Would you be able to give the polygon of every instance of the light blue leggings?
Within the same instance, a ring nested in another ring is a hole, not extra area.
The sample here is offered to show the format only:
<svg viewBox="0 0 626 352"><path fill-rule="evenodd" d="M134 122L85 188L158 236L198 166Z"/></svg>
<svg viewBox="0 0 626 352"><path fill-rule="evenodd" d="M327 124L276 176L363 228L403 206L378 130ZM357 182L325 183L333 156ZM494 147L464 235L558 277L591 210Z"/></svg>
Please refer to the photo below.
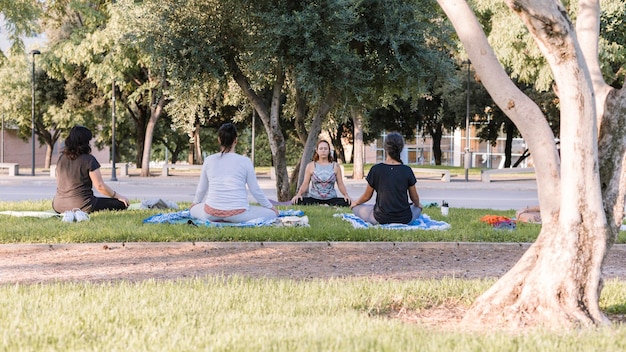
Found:
<svg viewBox="0 0 626 352"><path fill-rule="evenodd" d="M363 204L353 207L353 213L357 216L365 221L374 225L378 225L378 222L373 215L374 205L370 204ZM417 219L421 214L422 209L416 206L412 205L411 206L412 217L411 222Z"/></svg>
<svg viewBox="0 0 626 352"><path fill-rule="evenodd" d="M272 209L256 206L250 206L248 210L240 214L228 217L219 217L208 215L204 210L204 203L200 203L195 205L190 209L190 213L193 218L203 221L221 221L235 223L240 223L249 221L255 219L260 218L264 218L268 219L277 217L276 213Z"/></svg>

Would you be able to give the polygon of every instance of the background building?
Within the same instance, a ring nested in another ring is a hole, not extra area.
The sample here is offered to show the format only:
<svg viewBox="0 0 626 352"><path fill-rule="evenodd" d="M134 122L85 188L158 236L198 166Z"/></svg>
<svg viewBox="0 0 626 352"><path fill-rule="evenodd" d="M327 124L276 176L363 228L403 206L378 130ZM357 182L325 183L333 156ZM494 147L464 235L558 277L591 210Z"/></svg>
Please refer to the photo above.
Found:
<svg viewBox="0 0 626 352"><path fill-rule="evenodd" d="M494 147L489 143L482 141L475 136L475 128L471 126L469 139L472 156L472 168L502 168L505 161L505 146L506 138L503 136L498 139ZM442 165L459 167L463 166L465 148L467 144L467 137L465 130L457 129L453 133L445 132L441 142L442 156ZM402 158L404 163L423 165L434 165L433 146L433 139L429 136L424 136L419 130L414 140L405 140L405 148ZM377 141L365 147L365 163L375 163L383 161L385 157L383 142L386 134L384 132ZM521 156L526 148L526 144L522 138L514 138L512 150L512 165ZM533 167L531 156L522 162L518 167Z"/></svg>

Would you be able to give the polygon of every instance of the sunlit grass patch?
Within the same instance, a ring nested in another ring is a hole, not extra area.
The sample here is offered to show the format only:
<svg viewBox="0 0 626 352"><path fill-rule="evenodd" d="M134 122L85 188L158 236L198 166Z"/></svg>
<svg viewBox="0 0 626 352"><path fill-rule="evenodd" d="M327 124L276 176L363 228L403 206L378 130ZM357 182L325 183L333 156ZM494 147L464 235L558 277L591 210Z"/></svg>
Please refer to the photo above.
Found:
<svg viewBox="0 0 626 352"><path fill-rule="evenodd" d="M142 210L108 211L92 213L89 221L78 223L63 223L58 217L45 219L16 217L0 215L0 219L6 226L0 227L0 243L72 243L95 242L145 242L228 241L294 242L307 241L348 241L427 242L531 242L535 240L540 230L540 225L520 223L515 230L499 230L479 220L486 215L501 215L514 218L514 212L482 209L451 208L447 217L441 215L439 208L433 207L423 210L431 219L445 221L451 224L451 229L443 231L435 230L404 231L380 229L355 229L348 223L333 215L351 211L346 207L304 206L288 206L281 209L302 209L309 220L310 227L210 228L185 225L155 224L144 224L143 220L152 215L175 211L171 209L163 210L146 209ZM0 210L33 211L51 211L51 203L47 201L22 201L20 202L0 202ZM180 203L181 210L188 207L190 203Z"/></svg>
<svg viewBox="0 0 626 352"><path fill-rule="evenodd" d="M626 341L623 326L558 333L531 331L521 335L489 330L476 333L424 324L417 320L408 322L385 313L403 310L417 314L445 305L456 305L466 310L478 295L494 282L489 280L461 280L457 279L400 281L368 279L295 280L279 279L256 279L218 276L170 281L158 281L91 283L66 283L0 286L0 328L2 335L1 350L71 350L184 351L208 350L223 351L442 351L564 351L606 350L619 351ZM623 304L624 282L610 281L602 298L602 308Z"/></svg>

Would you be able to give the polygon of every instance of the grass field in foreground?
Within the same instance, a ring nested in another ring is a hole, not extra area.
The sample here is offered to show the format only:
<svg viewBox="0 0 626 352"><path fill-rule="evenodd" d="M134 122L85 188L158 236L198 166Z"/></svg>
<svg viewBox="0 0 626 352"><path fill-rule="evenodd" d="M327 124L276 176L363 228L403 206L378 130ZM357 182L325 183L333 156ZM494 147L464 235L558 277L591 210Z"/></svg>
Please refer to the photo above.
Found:
<svg viewBox="0 0 626 352"><path fill-rule="evenodd" d="M466 307L493 282L489 280L468 281L452 279L436 280L388 281L365 279L342 279L299 281L272 279L248 279L240 277L212 277L170 281L119 282L107 283L62 283L39 285L0 285L0 351L196 351L200 350L223 351L591 351L619 351L626 345L626 330L623 325L556 333L537 330L516 334L488 330L482 333L454 331L399 319L403 315L416 313L432 307ZM626 283L612 280L605 287L601 301L603 309L615 313L623 313L626 299Z"/></svg>
<svg viewBox="0 0 626 352"><path fill-rule="evenodd" d="M239 277L209 277L170 281L149 280L140 282L70 283L0 285L0 351L66 351L89 350L116 351L508 351L622 351L626 345L626 329L621 325L556 333L536 330L513 334L489 330L482 333L455 331L399 319L402 315L418 313L433 307L467 307L494 282L487 280L462 280L458 279L391 281L364 279L341 279L323 280L251 279ZM153 210L96 213L91 215L91 220L83 223L62 223L59 218L41 219L0 216L0 243L55 243L133 241L448 241L533 242L540 229L538 225L521 224L514 230L496 230L478 220L485 214L515 216L510 212L485 209L451 209L449 217L442 217L438 208L427 208L425 212L433 218L449 222L453 227L446 231L415 231L357 230L332 215L349 210L329 207L301 207L309 217L311 228L212 229L178 225L143 225L142 219L163 211ZM626 314L626 282L611 279L604 287L600 303L605 313ZM0 202L0 210L49 210L49 202ZM618 242L624 243L623 234Z"/></svg>

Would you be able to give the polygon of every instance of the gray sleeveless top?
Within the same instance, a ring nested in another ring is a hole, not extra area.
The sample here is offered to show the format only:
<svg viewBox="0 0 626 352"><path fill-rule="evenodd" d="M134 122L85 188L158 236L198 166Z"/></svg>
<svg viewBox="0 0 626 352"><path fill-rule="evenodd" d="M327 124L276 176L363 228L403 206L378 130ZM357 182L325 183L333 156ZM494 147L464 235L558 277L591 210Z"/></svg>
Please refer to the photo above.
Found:
<svg viewBox="0 0 626 352"><path fill-rule="evenodd" d="M323 166L316 163L313 174L311 178L311 185L309 193L309 196L316 199L328 199L337 197L335 189L336 176L334 172L334 162Z"/></svg>

